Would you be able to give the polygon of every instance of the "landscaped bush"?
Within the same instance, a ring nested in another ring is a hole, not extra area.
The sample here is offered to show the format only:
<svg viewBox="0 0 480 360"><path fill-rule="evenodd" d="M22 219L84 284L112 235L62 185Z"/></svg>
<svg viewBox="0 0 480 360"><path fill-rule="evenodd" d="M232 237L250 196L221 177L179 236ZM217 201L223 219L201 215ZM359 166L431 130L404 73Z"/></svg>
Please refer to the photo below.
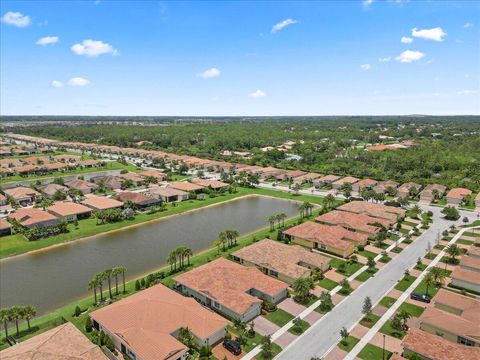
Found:
<svg viewBox="0 0 480 360"><path fill-rule="evenodd" d="M19 231L30 241L35 241L39 239L48 237L68 232L68 227L66 222L62 222L56 225L45 227L37 227L30 229L25 229L23 228Z"/></svg>

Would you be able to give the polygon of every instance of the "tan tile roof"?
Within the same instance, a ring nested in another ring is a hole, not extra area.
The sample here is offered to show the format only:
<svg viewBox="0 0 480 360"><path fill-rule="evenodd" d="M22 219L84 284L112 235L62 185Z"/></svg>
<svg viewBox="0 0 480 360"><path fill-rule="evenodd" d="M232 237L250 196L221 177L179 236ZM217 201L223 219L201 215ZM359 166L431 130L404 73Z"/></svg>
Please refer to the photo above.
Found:
<svg viewBox="0 0 480 360"><path fill-rule="evenodd" d="M174 182L168 185L171 187L175 189L188 192L192 191L196 191L201 190L205 187L203 186L188 182L177 181L179 182Z"/></svg>
<svg viewBox="0 0 480 360"><path fill-rule="evenodd" d="M427 332L412 328L409 331L402 343L403 347L430 359L439 360L478 360L480 357L480 348L476 347L469 347L460 344L454 343L439 336L431 334Z"/></svg>
<svg viewBox="0 0 480 360"><path fill-rule="evenodd" d="M69 167L68 166L67 164L59 162L55 162L53 163L47 163L41 166L47 170L57 170L65 168Z"/></svg>
<svg viewBox="0 0 480 360"><path fill-rule="evenodd" d="M185 297L162 285L158 284L91 313L91 317L104 326L111 332L123 339L137 356L143 360L156 360L176 358L187 349L184 345L174 338L171 334L183 327L187 327L197 336L201 339L207 339L213 334L227 326L228 321L197 303L193 298Z"/></svg>
<svg viewBox="0 0 480 360"><path fill-rule="evenodd" d="M158 202L159 200L156 199L150 196L146 195L142 193L124 191L126 192L121 192L114 196L115 199L125 203L128 201L130 201L138 205L142 205L142 204Z"/></svg>
<svg viewBox="0 0 480 360"><path fill-rule="evenodd" d="M194 182L194 183L204 187L209 187L213 189L220 189L228 186L228 184L218 180L210 179L196 179L192 181Z"/></svg>
<svg viewBox="0 0 480 360"><path fill-rule="evenodd" d="M117 208L123 206L123 203L117 200L110 198L99 196L92 196L82 201L82 203L94 209L100 210L104 210L113 208Z"/></svg>
<svg viewBox="0 0 480 360"><path fill-rule="evenodd" d="M92 209L88 207L74 202L63 201L61 202L56 202L51 206L47 208L47 210L56 214L60 216L66 216L83 214L88 213L92 211Z"/></svg>
<svg viewBox="0 0 480 360"><path fill-rule="evenodd" d="M351 247L351 244L348 240L362 243L367 241L368 235L350 231L340 226L332 225L326 225L308 221L288 229L284 233L288 235L331 246L340 249L347 249Z"/></svg>
<svg viewBox="0 0 480 360"><path fill-rule="evenodd" d="M19 343L0 352L0 358L3 360L90 360L108 360L99 347L93 343L87 338L71 323L66 323L29 339Z"/></svg>
<svg viewBox="0 0 480 360"><path fill-rule="evenodd" d="M474 256L462 256L459 263L460 267L465 267L477 269L480 271L480 259ZM479 276L480 278L480 274L479 272Z"/></svg>
<svg viewBox="0 0 480 360"><path fill-rule="evenodd" d="M161 196L166 197L179 196L183 196L188 195L188 193L184 191L178 190L171 187L163 187L153 186L149 188L150 193Z"/></svg>
<svg viewBox="0 0 480 360"><path fill-rule="evenodd" d="M306 173L306 172L299 170L290 170L292 171L287 171L284 175L284 176L289 177L293 177L293 178L307 174Z"/></svg>
<svg viewBox="0 0 480 360"><path fill-rule="evenodd" d="M342 178L332 183L332 185L340 185L340 186L348 183L351 184L353 184L357 182L358 180L357 178L349 176Z"/></svg>
<svg viewBox="0 0 480 360"><path fill-rule="evenodd" d="M380 228L374 225L374 223L379 223L388 228L390 224L388 220L377 218L372 217L365 214L349 213L351 212L343 211L333 210L314 219L319 222L334 225L339 225L343 227L351 229L374 234L378 232Z"/></svg>
<svg viewBox="0 0 480 360"><path fill-rule="evenodd" d="M292 246L268 239L265 239L234 252L232 255L250 262L270 269L286 275L294 279L301 277L310 276L311 270L304 266L299 263L305 263L312 267L317 267L323 270L327 270L330 258L309 251L299 246Z"/></svg>
<svg viewBox="0 0 480 360"><path fill-rule="evenodd" d="M452 188L447 194L447 198L463 199L466 196L468 196L472 194L472 191L468 189L464 188Z"/></svg>
<svg viewBox="0 0 480 360"><path fill-rule="evenodd" d="M360 188L358 189L368 186L373 186L377 184L377 181L372 179L362 179L355 183L354 186L356 188Z"/></svg>
<svg viewBox="0 0 480 360"><path fill-rule="evenodd" d="M136 173L130 172L127 173L118 175L121 178L130 180L134 182L142 182L146 179L140 175Z"/></svg>
<svg viewBox="0 0 480 360"><path fill-rule="evenodd" d="M471 245L468 249L468 255L471 256L480 257L480 247L473 245ZM478 237L477 239L479 239Z"/></svg>
<svg viewBox="0 0 480 360"><path fill-rule="evenodd" d="M175 280L199 293L203 294L213 299L229 309L234 311L238 314L242 314L246 311L253 305L263 301L247 293L252 288L271 296L275 296L281 292L288 288L288 284L272 278L264 274L259 270L255 268L248 268L223 258L220 258L178 276Z"/></svg>
<svg viewBox="0 0 480 360"><path fill-rule="evenodd" d="M414 187L418 191L421 187L421 185L417 183L411 182L410 182L402 184L398 189L398 192L408 193L410 190L410 188Z"/></svg>
<svg viewBox="0 0 480 360"><path fill-rule="evenodd" d="M58 191L60 191L66 193L68 190L68 188L59 184L51 183L40 187L39 190L43 193L52 196Z"/></svg>
<svg viewBox="0 0 480 360"><path fill-rule="evenodd" d="M323 182L328 181L332 182L337 180L340 179L340 176L332 175L326 175L317 180L320 182Z"/></svg>
<svg viewBox="0 0 480 360"><path fill-rule="evenodd" d="M40 193L30 188L24 187L15 187L17 188L8 189L4 190L4 193L9 196L16 200L28 198L41 195L40 194Z"/></svg>
<svg viewBox="0 0 480 360"><path fill-rule="evenodd" d="M18 173L22 173L31 172L39 169L39 166L35 165L26 164L28 165L19 166L14 168L14 171Z"/></svg>
<svg viewBox="0 0 480 360"><path fill-rule="evenodd" d="M103 161L91 159L86 159L88 160L82 160L78 162L78 165L85 166L92 166L100 164Z"/></svg>
<svg viewBox="0 0 480 360"><path fill-rule="evenodd" d="M459 267L456 267L452 273L451 276L452 279L455 279L468 282L476 285L480 285L480 279L479 272L473 271Z"/></svg>
<svg viewBox="0 0 480 360"><path fill-rule="evenodd" d="M441 288L433 299L435 304L445 305L456 309L461 312L461 316L469 320L480 324L480 300L459 294L455 292L442 289Z"/></svg>
<svg viewBox="0 0 480 360"><path fill-rule="evenodd" d="M83 180L77 179L78 180L73 180L65 182L65 184L67 187L76 189L82 191L90 189L96 189L97 187L97 185L93 183L88 182Z"/></svg>
<svg viewBox="0 0 480 360"><path fill-rule="evenodd" d="M8 221L4 219L0 219L0 230L3 230L11 228L12 226Z"/></svg>
<svg viewBox="0 0 480 360"><path fill-rule="evenodd" d="M13 213L9 215L9 218L12 218L18 221L21 225L26 226L31 226L35 225L39 223L47 222L57 220L58 218L51 214L46 211L36 208L20 208Z"/></svg>
<svg viewBox="0 0 480 360"><path fill-rule="evenodd" d="M147 171L140 172L139 175L146 177L150 176L160 180L163 180L166 176L166 174L156 170L145 170Z"/></svg>
<svg viewBox="0 0 480 360"><path fill-rule="evenodd" d="M405 210L400 208L373 203L365 201L352 201L342 205L337 208L339 210L351 212L356 213L362 213L374 217L387 219L392 221L392 222L396 221L397 215L403 216L405 214Z"/></svg>

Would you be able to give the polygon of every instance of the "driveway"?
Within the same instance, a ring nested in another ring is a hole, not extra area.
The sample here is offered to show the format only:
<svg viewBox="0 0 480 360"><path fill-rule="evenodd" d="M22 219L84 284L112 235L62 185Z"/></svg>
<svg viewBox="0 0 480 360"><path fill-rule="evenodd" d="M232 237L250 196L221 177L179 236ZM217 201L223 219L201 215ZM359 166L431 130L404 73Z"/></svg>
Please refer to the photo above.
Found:
<svg viewBox="0 0 480 360"><path fill-rule="evenodd" d="M438 233L446 229L452 224L461 225L463 216L467 216L472 222L477 215L470 212L461 211L461 218L458 222L447 221L441 217L441 208L430 206L421 206L426 211L433 211L434 224L416 240L379 270L373 278L369 279L367 283L356 290L317 322L278 355L278 359L307 359L314 357L323 357L340 339L339 333L343 326L349 329L363 316L361 312L364 299L368 295L374 304L378 301L396 285L397 281L403 277L404 270L414 266L418 257L423 257L428 243L434 244Z"/></svg>
<svg viewBox="0 0 480 360"><path fill-rule="evenodd" d="M277 307L295 316L296 316L303 312L306 308L306 307L297 303L292 299L294 298L287 298L281 302L277 305Z"/></svg>
<svg viewBox="0 0 480 360"><path fill-rule="evenodd" d="M277 331L280 327L268 320L264 317L262 316L258 316L253 320L254 324L254 328L256 332L263 336L270 335Z"/></svg>

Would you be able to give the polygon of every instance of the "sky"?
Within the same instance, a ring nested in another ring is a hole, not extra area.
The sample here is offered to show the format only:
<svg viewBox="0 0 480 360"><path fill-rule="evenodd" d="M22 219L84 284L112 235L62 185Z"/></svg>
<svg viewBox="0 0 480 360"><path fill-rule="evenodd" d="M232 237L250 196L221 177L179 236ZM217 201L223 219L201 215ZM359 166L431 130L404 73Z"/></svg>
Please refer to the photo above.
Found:
<svg viewBox="0 0 480 360"><path fill-rule="evenodd" d="M304 2L216 1L175 2L157 1L0 1L0 114L5 115L136 115L181 116L360 115L428 114L437 115L480 114L480 1L365 0Z"/></svg>

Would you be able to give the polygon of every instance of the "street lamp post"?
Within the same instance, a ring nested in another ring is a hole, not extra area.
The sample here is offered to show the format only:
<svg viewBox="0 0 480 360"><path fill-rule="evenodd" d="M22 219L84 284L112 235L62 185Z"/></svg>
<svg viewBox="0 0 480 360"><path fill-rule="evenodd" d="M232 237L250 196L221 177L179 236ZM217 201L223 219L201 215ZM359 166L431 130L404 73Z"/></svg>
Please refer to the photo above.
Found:
<svg viewBox="0 0 480 360"><path fill-rule="evenodd" d="M385 360L385 340L386 336L387 335L383 334L383 341L382 356L382 360Z"/></svg>

